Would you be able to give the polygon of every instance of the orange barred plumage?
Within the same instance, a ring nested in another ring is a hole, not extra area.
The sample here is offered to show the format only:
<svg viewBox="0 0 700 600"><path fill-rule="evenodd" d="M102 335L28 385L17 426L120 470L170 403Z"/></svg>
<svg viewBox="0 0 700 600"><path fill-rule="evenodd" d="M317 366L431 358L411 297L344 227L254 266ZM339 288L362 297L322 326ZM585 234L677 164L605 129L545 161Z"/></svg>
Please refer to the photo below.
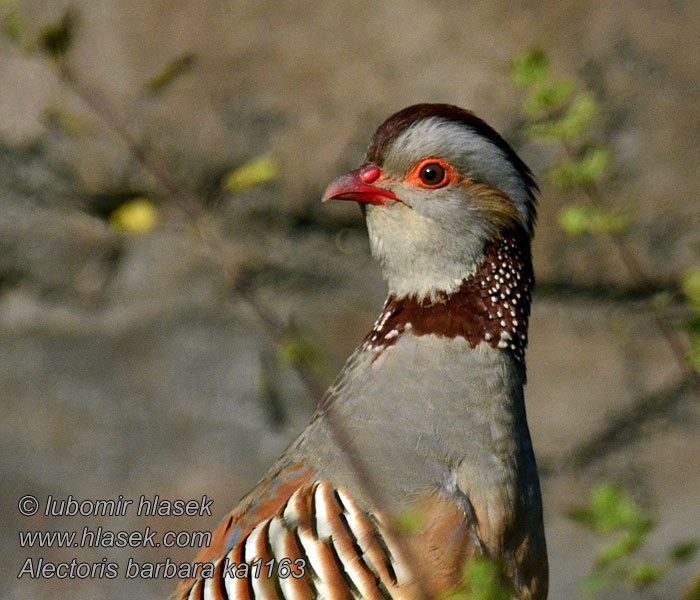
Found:
<svg viewBox="0 0 700 600"><path fill-rule="evenodd" d="M342 488L334 488L328 481L321 481L297 489L275 515L260 522L215 563L214 577L200 578L176 597L191 600L306 600L318 597L331 599L364 598L371 600L410 598L414 597L414 587L409 584L406 571L398 562L391 543L385 534L381 517L362 511L349 493ZM245 564L249 567L248 577L235 577L236 569L231 566ZM253 566L256 562L259 568L256 573Z"/></svg>

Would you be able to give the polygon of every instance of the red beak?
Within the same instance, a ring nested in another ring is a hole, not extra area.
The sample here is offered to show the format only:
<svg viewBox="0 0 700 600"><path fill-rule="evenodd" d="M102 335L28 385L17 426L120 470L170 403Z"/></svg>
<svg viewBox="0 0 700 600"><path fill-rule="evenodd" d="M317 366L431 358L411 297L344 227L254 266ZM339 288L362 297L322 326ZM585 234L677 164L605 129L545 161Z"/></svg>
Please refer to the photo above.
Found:
<svg viewBox="0 0 700 600"><path fill-rule="evenodd" d="M386 199L398 200L398 197L391 191L371 185L364 180L362 176L369 169L365 166L354 170L338 177L326 188L322 198L322 203L331 199L344 200L351 200L363 203L368 203L380 205L386 205Z"/></svg>

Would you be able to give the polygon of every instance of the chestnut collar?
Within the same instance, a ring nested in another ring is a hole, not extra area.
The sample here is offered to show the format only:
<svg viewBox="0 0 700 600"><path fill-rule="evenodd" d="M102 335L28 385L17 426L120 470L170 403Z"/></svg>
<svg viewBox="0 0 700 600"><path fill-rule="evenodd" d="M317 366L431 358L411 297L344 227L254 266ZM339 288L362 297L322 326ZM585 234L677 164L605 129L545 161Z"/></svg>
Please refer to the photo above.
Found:
<svg viewBox="0 0 700 600"><path fill-rule="evenodd" d="M528 236L523 232L508 231L487 246L485 258L477 272L465 279L460 288L451 294L439 295L435 302L410 296L398 299L389 295L382 312L373 329L366 337L361 346L365 349L380 352L392 345L407 331L419 336L432 334L449 338L464 337L473 349L484 341L492 347L510 351L519 362L524 363L531 295L534 279Z"/></svg>

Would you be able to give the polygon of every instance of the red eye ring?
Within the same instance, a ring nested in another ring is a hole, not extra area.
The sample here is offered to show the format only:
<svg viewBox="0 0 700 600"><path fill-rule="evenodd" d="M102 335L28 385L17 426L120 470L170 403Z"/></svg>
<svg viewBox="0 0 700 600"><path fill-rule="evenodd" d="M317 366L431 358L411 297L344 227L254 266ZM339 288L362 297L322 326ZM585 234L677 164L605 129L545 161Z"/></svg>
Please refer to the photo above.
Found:
<svg viewBox="0 0 700 600"><path fill-rule="evenodd" d="M428 189L437 189L443 187L449 183L454 183L458 181L459 177L455 170L445 161L439 158L425 158L413 167L406 180L411 184Z"/></svg>

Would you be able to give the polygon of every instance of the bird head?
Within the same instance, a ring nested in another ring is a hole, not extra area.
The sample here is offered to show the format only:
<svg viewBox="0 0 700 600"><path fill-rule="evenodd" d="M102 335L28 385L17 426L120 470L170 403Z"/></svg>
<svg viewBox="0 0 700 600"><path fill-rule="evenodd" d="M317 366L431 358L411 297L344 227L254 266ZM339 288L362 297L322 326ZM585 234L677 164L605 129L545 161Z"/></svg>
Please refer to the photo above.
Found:
<svg viewBox="0 0 700 600"><path fill-rule="evenodd" d="M419 104L404 109L388 118L374 133L364 165L335 179L324 192L323 201L333 199L358 201L365 210L372 253L379 261L393 297L435 300L459 290L465 280L476 273L494 242L505 237L525 247L517 250L528 255L535 215L535 182L528 168L499 134L471 112L451 105L439 104Z"/></svg>

